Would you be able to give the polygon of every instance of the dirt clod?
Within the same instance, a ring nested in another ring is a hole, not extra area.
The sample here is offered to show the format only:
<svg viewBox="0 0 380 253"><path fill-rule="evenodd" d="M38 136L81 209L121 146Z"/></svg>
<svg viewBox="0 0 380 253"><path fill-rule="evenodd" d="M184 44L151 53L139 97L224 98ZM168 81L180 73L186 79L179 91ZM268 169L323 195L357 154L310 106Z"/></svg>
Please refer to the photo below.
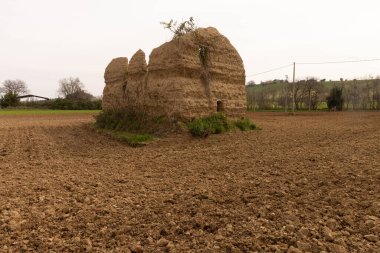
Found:
<svg viewBox="0 0 380 253"><path fill-rule="evenodd" d="M288 253L302 253L302 250L299 249L292 246L290 246L287 252Z"/></svg>
<svg viewBox="0 0 380 253"><path fill-rule="evenodd" d="M370 235L365 235L364 238L369 241L372 242L377 242L378 241L378 237L377 236L373 234L368 234Z"/></svg>
<svg viewBox="0 0 380 253"><path fill-rule="evenodd" d="M322 229L322 233L326 240L329 241L334 241L335 236L333 232L332 232L330 228L326 227L323 227Z"/></svg>
<svg viewBox="0 0 380 253"><path fill-rule="evenodd" d="M162 247L164 247L168 245L169 241L167 239L163 238L159 239L157 242L157 246Z"/></svg>

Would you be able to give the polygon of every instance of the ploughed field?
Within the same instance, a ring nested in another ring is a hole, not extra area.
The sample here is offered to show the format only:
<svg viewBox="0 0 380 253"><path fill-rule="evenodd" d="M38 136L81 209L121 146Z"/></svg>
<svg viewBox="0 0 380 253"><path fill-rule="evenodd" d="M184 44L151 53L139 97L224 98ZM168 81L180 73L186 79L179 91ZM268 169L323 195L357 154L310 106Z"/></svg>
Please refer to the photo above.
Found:
<svg viewBox="0 0 380 253"><path fill-rule="evenodd" d="M187 135L163 138L141 148L132 148L90 130L87 123L94 121L91 114L39 115L0 115L0 252L20 252L24 251L53 252L91 251L96 252L318 252L380 252L380 112L345 113L301 113L291 116L280 113L254 113L248 115L264 130L217 135L204 139L195 139Z"/></svg>

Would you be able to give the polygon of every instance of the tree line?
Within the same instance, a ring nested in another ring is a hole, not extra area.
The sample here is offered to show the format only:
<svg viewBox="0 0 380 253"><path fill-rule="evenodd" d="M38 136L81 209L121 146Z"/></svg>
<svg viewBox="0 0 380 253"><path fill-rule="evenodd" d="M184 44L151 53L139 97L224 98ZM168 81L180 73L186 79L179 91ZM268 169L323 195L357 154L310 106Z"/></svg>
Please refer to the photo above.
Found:
<svg viewBox="0 0 380 253"><path fill-rule="evenodd" d="M380 110L380 77L363 80L355 80L326 81L325 79L319 80L313 77L309 77L304 80L295 81L293 93L293 84L285 80L273 80L256 84L252 81L248 82L246 87L248 107L249 110L284 110L287 106L290 110L294 98L296 110L321 110L325 109L336 110Z"/></svg>
<svg viewBox="0 0 380 253"><path fill-rule="evenodd" d="M20 96L30 93L25 82L19 79L3 81L0 87L0 108L15 107L28 107L35 108L58 109L68 109L72 110L87 109L101 109L101 99L96 99L93 95L86 91L84 85L79 78L70 77L64 78L58 81L58 91L59 97L57 98L46 101L28 101L20 102Z"/></svg>

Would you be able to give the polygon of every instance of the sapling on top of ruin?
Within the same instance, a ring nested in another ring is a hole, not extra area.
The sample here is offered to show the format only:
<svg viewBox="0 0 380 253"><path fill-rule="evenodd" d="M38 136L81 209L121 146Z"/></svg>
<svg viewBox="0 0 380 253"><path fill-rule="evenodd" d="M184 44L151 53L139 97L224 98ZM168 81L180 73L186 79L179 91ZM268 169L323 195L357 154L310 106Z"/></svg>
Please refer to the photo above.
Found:
<svg viewBox="0 0 380 253"><path fill-rule="evenodd" d="M190 16L189 20L184 21L180 23L177 22L172 19L168 22L160 22L164 27L165 29L169 29L173 34L173 38L177 38L182 36L190 32L194 32L197 28L197 27L192 16L191 18Z"/></svg>
<svg viewBox="0 0 380 253"><path fill-rule="evenodd" d="M193 17L190 17L189 20L188 20L178 23L178 21L174 21L172 18L169 22L160 22L164 27L166 29L170 30L173 34L173 39L178 38L188 33L192 32L196 43L199 47L199 54L200 60L203 66L206 66L207 49L206 43L202 40L197 32L197 28L198 28L194 21Z"/></svg>

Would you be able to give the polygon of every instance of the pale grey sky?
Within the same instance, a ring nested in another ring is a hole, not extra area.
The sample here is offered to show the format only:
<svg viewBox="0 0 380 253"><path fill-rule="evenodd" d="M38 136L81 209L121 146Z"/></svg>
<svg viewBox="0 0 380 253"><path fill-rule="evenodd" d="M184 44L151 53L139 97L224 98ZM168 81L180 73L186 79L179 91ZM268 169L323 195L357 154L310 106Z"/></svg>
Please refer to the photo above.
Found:
<svg viewBox="0 0 380 253"><path fill-rule="evenodd" d="M352 60L380 58L380 0L321 0L317 1L295 0L236 0L232 1L212 0L195 0L189 1L169 0L151 1L107 0L0 0L0 81L18 78L24 80L33 94L51 97L56 97L59 79L70 76L79 77L89 91L95 95L101 95L104 85L103 75L105 67L112 58L123 56L131 57L140 47L148 56L152 49L171 39L171 33L161 27L160 22L172 19L182 21L192 16L200 27L213 26L230 39L239 52L244 62L248 81L252 79L258 82L269 79L291 77L292 68L284 69L263 75L251 77L250 75L294 62L310 62ZM297 70L297 78L312 76L329 79L350 78L359 78L370 75L380 75L380 61L337 65L321 65L299 66Z"/></svg>

